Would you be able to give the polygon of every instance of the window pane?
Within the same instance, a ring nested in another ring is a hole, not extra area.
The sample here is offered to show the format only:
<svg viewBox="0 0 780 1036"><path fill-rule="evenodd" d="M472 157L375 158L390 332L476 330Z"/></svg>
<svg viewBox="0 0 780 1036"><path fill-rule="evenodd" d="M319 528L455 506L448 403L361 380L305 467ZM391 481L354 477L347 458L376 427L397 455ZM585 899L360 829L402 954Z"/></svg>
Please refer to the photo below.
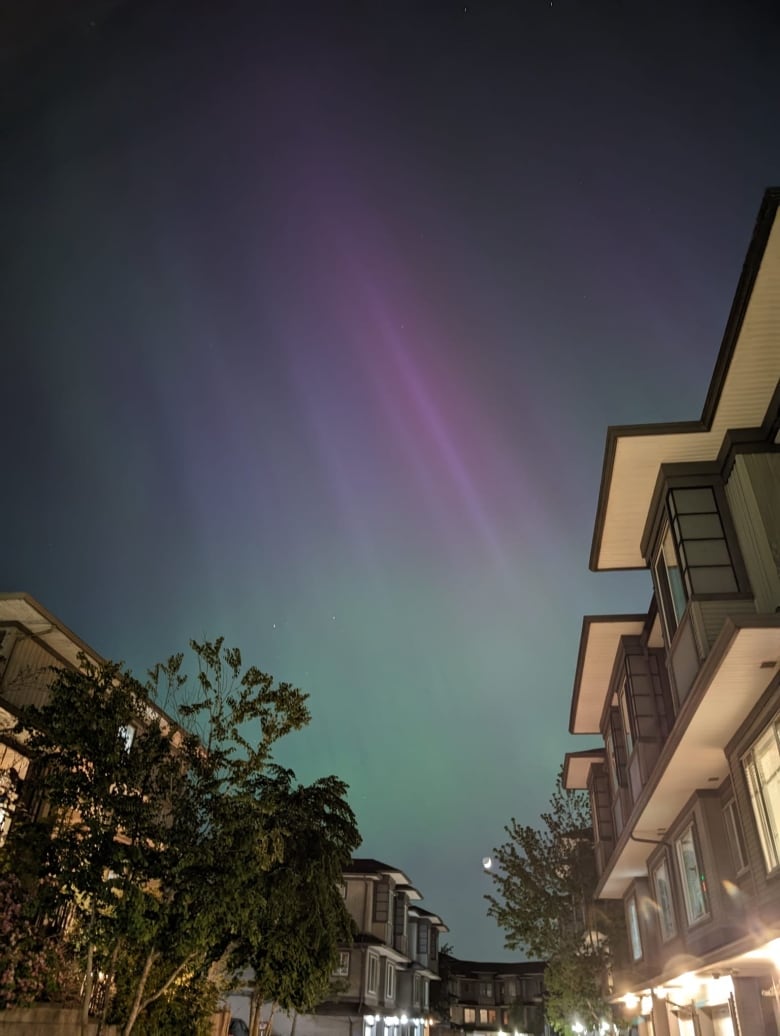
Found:
<svg viewBox="0 0 780 1036"><path fill-rule="evenodd" d="M727 546L723 539L715 539L713 540L689 540L684 543L684 551L689 566L716 566L720 565L731 566L731 561Z"/></svg>
<svg viewBox="0 0 780 1036"><path fill-rule="evenodd" d="M686 539L711 538L723 538L723 532L718 514L706 514L704 515L683 515L678 519L681 538Z"/></svg>
<svg viewBox="0 0 780 1036"><path fill-rule="evenodd" d="M665 859L654 871L654 883L657 906L662 939L666 941L674 936L677 930L670 881Z"/></svg>
<svg viewBox="0 0 780 1036"><path fill-rule="evenodd" d="M747 859L741 826L738 815L735 801L732 799L725 807L723 813L735 872L738 873L747 867Z"/></svg>
<svg viewBox="0 0 780 1036"><path fill-rule="evenodd" d="M713 490L707 487L691 489L675 489L670 494L676 513L681 515L691 513L711 513L717 511Z"/></svg>
<svg viewBox="0 0 780 1036"><path fill-rule="evenodd" d="M778 740L780 733L780 721L776 721L762 736L750 755L746 763L746 769L748 774L753 808L766 863L769 870L773 869L780 864L780 746Z"/></svg>
<svg viewBox="0 0 780 1036"><path fill-rule="evenodd" d="M692 568L688 571L693 593L701 594L710 593L726 593L737 592L738 588L733 570L729 567L703 567L699 568Z"/></svg>
<svg viewBox="0 0 780 1036"><path fill-rule="evenodd" d="M632 959L636 961L642 958L642 946L638 918L636 900L633 896L628 902L628 922Z"/></svg>
<svg viewBox="0 0 780 1036"><path fill-rule="evenodd" d="M687 915L690 922L694 922L705 916L708 911L705 893L704 877L697 854L692 824L677 842L678 860L682 882Z"/></svg>

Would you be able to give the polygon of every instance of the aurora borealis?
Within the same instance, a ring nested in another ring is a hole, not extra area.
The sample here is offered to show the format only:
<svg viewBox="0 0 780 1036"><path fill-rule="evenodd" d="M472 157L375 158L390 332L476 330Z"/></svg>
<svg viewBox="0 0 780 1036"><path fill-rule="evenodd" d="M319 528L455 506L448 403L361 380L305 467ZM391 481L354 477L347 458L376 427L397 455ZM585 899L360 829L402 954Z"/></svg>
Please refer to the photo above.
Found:
<svg viewBox="0 0 780 1036"><path fill-rule="evenodd" d="M27 590L102 655L124 659L138 672L194 637L224 635L262 668L309 691L314 721L280 748L279 759L306 781L332 771L347 780L364 841L360 852L403 869L447 923L459 957L502 958L502 937L485 915L483 859L500 840L510 816L531 824L545 805L566 749L570 697L582 614L647 608L651 586L644 574L589 574L587 564L607 424L698 418L764 186L780 181L778 13L772 4L622 5L614 2L240 3L126 0L36 58L2 110L0 331L3 398L2 590Z"/></svg>

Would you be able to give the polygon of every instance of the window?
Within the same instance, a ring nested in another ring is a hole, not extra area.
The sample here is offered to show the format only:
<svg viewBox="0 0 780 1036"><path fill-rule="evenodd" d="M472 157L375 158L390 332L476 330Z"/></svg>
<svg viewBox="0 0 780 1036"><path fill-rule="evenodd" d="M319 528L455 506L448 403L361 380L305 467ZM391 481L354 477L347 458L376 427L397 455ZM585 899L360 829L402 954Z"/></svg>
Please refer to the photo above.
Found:
<svg viewBox="0 0 780 1036"><path fill-rule="evenodd" d="M670 490L667 497L667 522L654 566L657 587L665 623L668 641L671 642L689 599L693 594L719 594L734 593L739 589L731 555L720 516L714 486L707 485L691 488L679 488Z"/></svg>
<svg viewBox="0 0 780 1036"><path fill-rule="evenodd" d="M415 973L413 983L413 1001L416 1006L421 1003L421 976Z"/></svg>
<svg viewBox="0 0 780 1036"><path fill-rule="evenodd" d="M688 923L694 924L708 915L708 907L705 876L700 861L696 841L694 826L691 823L676 843L677 856Z"/></svg>
<svg viewBox="0 0 780 1036"><path fill-rule="evenodd" d="M367 964L367 992L376 994L378 989L378 982L379 962L378 957L374 954L369 953Z"/></svg>
<svg viewBox="0 0 780 1036"><path fill-rule="evenodd" d="M747 868L747 856L744 842L744 838L735 800L731 799L724 808L723 815L735 871L738 875Z"/></svg>
<svg viewBox="0 0 780 1036"><path fill-rule="evenodd" d="M395 995L395 968L388 960L385 966L385 999L393 999Z"/></svg>
<svg viewBox="0 0 780 1036"><path fill-rule="evenodd" d="M617 794L619 787L627 787L627 775L625 741L619 709L610 708L609 725L605 738L606 747L613 792Z"/></svg>
<svg viewBox="0 0 780 1036"><path fill-rule="evenodd" d="M476 1020L476 1010L473 1008L464 1008L464 1024L475 1024Z"/></svg>
<svg viewBox="0 0 780 1036"><path fill-rule="evenodd" d="M669 643L673 638L686 606L686 597L670 529L667 525L654 566L657 587L660 599L662 613Z"/></svg>
<svg viewBox="0 0 780 1036"><path fill-rule="evenodd" d="M426 923L418 922L417 947L418 955L423 956L427 956L428 952L429 937L429 928Z"/></svg>
<svg viewBox="0 0 780 1036"><path fill-rule="evenodd" d="M662 940L667 941L677 935L677 928L668 865L665 857L656 867L653 872L653 882L655 893L655 897Z"/></svg>
<svg viewBox="0 0 780 1036"><path fill-rule="evenodd" d="M767 869L771 871L780 866L780 716L777 716L767 730L763 733L747 756L744 763L749 785L752 808Z"/></svg>
<svg viewBox="0 0 780 1036"><path fill-rule="evenodd" d="M481 1025L488 1024L496 1024L497 1014L495 1009L481 1008L479 1010L479 1020Z"/></svg>
<svg viewBox="0 0 780 1036"><path fill-rule="evenodd" d="M630 685L627 677L623 684L619 696L620 709L627 756L630 757L633 749L634 741L634 724L632 720L632 713L630 697Z"/></svg>
<svg viewBox="0 0 780 1036"><path fill-rule="evenodd" d="M422 980L422 989L423 1009L427 1010L429 1007L429 980L424 978Z"/></svg>
<svg viewBox="0 0 780 1036"><path fill-rule="evenodd" d="M492 982L480 982L480 998L488 998L492 999L493 995L493 986Z"/></svg>
<svg viewBox="0 0 780 1036"><path fill-rule="evenodd" d="M637 961L641 959L643 955L642 944L639 923L636 896L631 896L627 903L627 909L628 929L632 960Z"/></svg>
<svg viewBox="0 0 780 1036"><path fill-rule="evenodd" d="M333 974L338 976L345 977L349 975L350 957L350 951L340 951L338 963L334 970Z"/></svg>
<svg viewBox="0 0 780 1036"><path fill-rule="evenodd" d="M123 744L125 751L129 751L132 746L136 734L136 730L134 726L130 724L120 726L118 734L120 740Z"/></svg>

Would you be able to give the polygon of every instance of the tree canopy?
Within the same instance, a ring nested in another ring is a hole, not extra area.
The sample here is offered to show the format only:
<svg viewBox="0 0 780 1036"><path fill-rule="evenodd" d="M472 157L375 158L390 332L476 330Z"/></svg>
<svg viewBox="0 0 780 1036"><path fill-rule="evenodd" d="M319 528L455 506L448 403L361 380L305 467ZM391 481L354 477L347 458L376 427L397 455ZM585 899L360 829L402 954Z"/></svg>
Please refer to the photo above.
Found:
<svg viewBox="0 0 780 1036"><path fill-rule="evenodd" d="M523 951L546 962L546 1017L557 1032L569 1034L575 1022L597 1030L601 1022L612 1015L604 996L604 984L613 951L623 943L623 921L619 905L593 900L598 881L592 840L591 819L587 797L583 792L566 790L560 771L548 810L542 815L540 828L520 824L513 818L505 829L508 839L494 854L497 867L491 874L496 894L485 896L490 905L488 912L504 931L506 948Z"/></svg>
<svg viewBox="0 0 780 1036"><path fill-rule="evenodd" d="M46 705L25 709L18 724L34 760L35 788L47 809L31 811L29 822L15 824L4 854L29 861L32 840L42 845L38 872L27 871L28 884L38 899L40 916L70 915L69 930L83 955L87 977L82 1011L85 1022L92 974L104 974L104 1017L118 1021L124 1033L151 1031L179 1005L178 1025L196 1033L233 968L253 964L262 988L287 1008L308 1008L326 987L336 960L339 942L349 935L348 915L337 889L341 872L360 840L346 797L347 785L331 775L304 787L271 756L278 739L308 723L307 694L242 662L241 653L217 641L190 644L191 678L180 653L152 669L144 685L117 663L98 664L82 655L79 669L55 669ZM303 939L312 952L302 954Z"/></svg>

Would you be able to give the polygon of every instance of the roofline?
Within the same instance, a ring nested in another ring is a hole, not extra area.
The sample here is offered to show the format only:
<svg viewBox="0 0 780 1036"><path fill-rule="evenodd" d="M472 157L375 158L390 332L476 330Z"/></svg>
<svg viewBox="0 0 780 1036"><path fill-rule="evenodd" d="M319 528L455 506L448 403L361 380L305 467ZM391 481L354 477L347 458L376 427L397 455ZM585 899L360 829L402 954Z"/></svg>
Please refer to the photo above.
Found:
<svg viewBox="0 0 780 1036"><path fill-rule="evenodd" d="M588 615L583 616L572 697L568 729L570 734L579 733L574 730L579 702L580 692L586 653L587 635L591 626L597 623L612 624L631 622L646 624L648 619L648 613L631 613L626 614Z"/></svg>
<svg viewBox="0 0 780 1036"><path fill-rule="evenodd" d="M767 188L764 194L744 263L700 419L695 421L615 426L608 427L589 563L590 571L599 571L598 559L601 551L608 493L613 471L617 444L621 438L643 435L670 435L684 433L706 432L711 428L737 342L747 308L780 202L780 187ZM627 566L609 571L631 570Z"/></svg>
<svg viewBox="0 0 780 1036"><path fill-rule="evenodd" d="M21 592L0 592L0 601L12 601L17 600L22 601L38 612L40 616L50 624L55 627L77 647L99 664L105 664L106 660L30 594ZM23 620L18 620L24 625Z"/></svg>

